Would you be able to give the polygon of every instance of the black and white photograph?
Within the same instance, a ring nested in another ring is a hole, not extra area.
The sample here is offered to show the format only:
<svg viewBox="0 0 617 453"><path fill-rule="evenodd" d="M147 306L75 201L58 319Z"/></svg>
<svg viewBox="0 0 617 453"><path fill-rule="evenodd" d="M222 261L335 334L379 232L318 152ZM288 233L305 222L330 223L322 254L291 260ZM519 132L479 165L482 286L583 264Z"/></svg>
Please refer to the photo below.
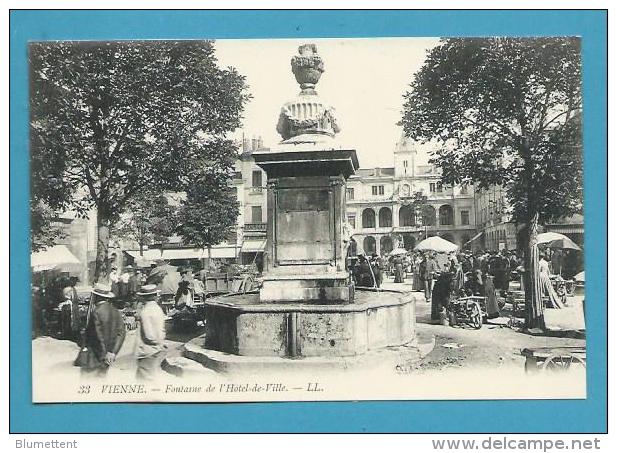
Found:
<svg viewBox="0 0 617 453"><path fill-rule="evenodd" d="M32 402L221 402L395 400L585 399L586 395L586 359L581 40L576 36L500 37L351 38L81 41L30 41L28 48L29 91L32 347Z"/></svg>

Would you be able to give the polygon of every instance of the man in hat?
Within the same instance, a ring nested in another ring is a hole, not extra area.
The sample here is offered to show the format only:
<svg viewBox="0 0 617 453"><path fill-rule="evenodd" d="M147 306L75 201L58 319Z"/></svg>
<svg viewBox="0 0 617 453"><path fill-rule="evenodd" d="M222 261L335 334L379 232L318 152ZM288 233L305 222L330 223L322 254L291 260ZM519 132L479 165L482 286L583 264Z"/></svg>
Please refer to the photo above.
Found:
<svg viewBox="0 0 617 453"><path fill-rule="evenodd" d="M158 303L158 293L157 286L153 284L142 286L137 295L139 297L142 308L139 314L140 326L140 338L137 356L137 371L136 378L144 380L154 380L161 370L161 364L165 357L166 353L165 336L165 316Z"/></svg>
<svg viewBox="0 0 617 453"><path fill-rule="evenodd" d="M80 364L82 373L98 377L106 376L110 366L114 363L115 359L123 344L126 334L124 321L120 312L111 302L115 296L108 284L96 283L92 292L92 303L85 332L85 359Z"/></svg>
<svg viewBox="0 0 617 453"><path fill-rule="evenodd" d="M434 280L437 275L437 273L441 270L439 265L435 259L433 254L429 252L425 256L424 263L422 266L422 273L421 277L424 282L425 298L427 303L432 303L432 295L434 284Z"/></svg>
<svg viewBox="0 0 617 453"><path fill-rule="evenodd" d="M381 258L376 254L378 253L373 253L372 258L372 263L370 263L372 268L375 281L375 287L380 288L382 281L382 266Z"/></svg>

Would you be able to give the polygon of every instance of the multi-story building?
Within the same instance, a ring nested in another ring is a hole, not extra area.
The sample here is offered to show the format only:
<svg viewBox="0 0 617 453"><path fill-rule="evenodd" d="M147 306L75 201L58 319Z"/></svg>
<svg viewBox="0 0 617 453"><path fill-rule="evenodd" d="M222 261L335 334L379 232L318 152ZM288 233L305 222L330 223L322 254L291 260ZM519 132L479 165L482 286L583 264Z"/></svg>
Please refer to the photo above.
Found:
<svg viewBox="0 0 617 453"><path fill-rule="evenodd" d="M475 203L477 226L480 233L474 240L474 248L478 248L484 250L503 250L501 249L513 250L517 250L517 235L518 229L508 212L508 204L505 195L505 189L500 186L491 186L490 188L476 190L475 195Z"/></svg>
<svg viewBox="0 0 617 453"><path fill-rule="evenodd" d="M475 196L477 226L480 233L474 240L474 247L486 250L499 250L503 249L514 250L522 246L518 242L518 233L521 227L512 221L509 211L509 206L505 194L505 188L498 186L492 186L487 189L477 190ZM557 232L567 236L580 246L584 244L584 220L582 215L577 214L539 226L539 232Z"/></svg>
<svg viewBox="0 0 617 453"><path fill-rule="evenodd" d="M444 186L441 181L441 176L437 168L429 163L429 156L426 147L419 145L403 137L398 143L394 151L394 167L366 169L361 169L347 181L347 211L348 221L355 232L354 237L366 253L385 254L397 247L403 247L410 250L421 240L427 237L438 235L464 248L470 246L469 242L476 232L473 186Z"/></svg>
<svg viewBox="0 0 617 453"><path fill-rule="evenodd" d="M237 234L238 244L241 244L239 261L243 264L249 264L254 263L261 269L266 238L266 210L267 206L266 185L266 173L255 164L252 153L257 150L265 150L261 138L249 140L244 138L242 145L242 152L236 162L236 171L234 181L240 206L239 211Z"/></svg>

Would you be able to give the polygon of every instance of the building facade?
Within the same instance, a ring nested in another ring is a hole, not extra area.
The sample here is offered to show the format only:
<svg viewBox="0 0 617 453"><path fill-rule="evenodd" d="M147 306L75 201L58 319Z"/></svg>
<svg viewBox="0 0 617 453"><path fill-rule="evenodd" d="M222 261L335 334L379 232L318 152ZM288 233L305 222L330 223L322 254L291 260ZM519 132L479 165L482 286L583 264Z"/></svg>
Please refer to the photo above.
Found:
<svg viewBox="0 0 617 453"><path fill-rule="evenodd" d="M492 186L487 189L480 189L475 192L475 201L477 225L480 235L474 239L473 246L475 249L499 251L503 249L512 250L517 250L517 235L518 229L515 223L511 221L511 217L508 211L508 204L505 195L505 189L500 186Z"/></svg>
<svg viewBox="0 0 617 453"><path fill-rule="evenodd" d="M239 264L254 264L261 270L263 263L263 254L265 249L266 235L266 220L267 204L266 175L261 168L256 165L252 155L254 151L265 150L261 138L249 140L244 138L242 145L242 152L236 162L234 183L239 204L239 210L237 234L237 242L240 246Z"/></svg>
<svg viewBox="0 0 617 453"><path fill-rule="evenodd" d="M520 229L512 219L509 213L509 205L507 201L505 188L498 186L492 186L487 189L477 190L475 196L476 217L479 234L473 241L473 248L485 250L516 250L524 245L518 243L518 233ZM584 220L582 215L576 214L544 225L539 225L538 232L554 232L566 235L582 248L584 244Z"/></svg>
<svg viewBox="0 0 617 453"><path fill-rule="evenodd" d="M403 137L397 143L394 153L394 167L384 168L361 169L347 181L347 210L348 222L354 231L354 238L365 253L385 255L395 248L400 247L412 250L419 241L432 236L439 236L464 248L468 248L471 240L476 234L476 216L473 187L467 186L446 187L441 182L441 175L435 166L429 163L428 149Z"/></svg>

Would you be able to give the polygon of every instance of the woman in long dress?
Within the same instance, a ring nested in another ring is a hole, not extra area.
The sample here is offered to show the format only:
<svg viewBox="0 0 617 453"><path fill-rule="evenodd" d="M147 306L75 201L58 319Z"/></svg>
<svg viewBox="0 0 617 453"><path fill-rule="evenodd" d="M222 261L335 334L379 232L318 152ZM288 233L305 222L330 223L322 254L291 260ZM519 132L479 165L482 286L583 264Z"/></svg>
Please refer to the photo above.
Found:
<svg viewBox="0 0 617 453"><path fill-rule="evenodd" d="M564 306L560 300L554 289L550 279L550 271L549 264L544 255L542 255L538 263L539 273L540 285L542 289L542 295L548 295L547 308L563 308Z"/></svg>
<svg viewBox="0 0 617 453"><path fill-rule="evenodd" d="M489 274L487 274L484 279L484 290L487 315L489 319L491 318L500 317L500 311L499 306L497 301L496 290L494 281L495 277Z"/></svg>
<svg viewBox="0 0 617 453"><path fill-rule="evenodd" d="M420 264L421 260L418 256L412 261L413 269L412 267L413 274L412 291L423 291L423 284L420 273Z"/></svg>
<svg viewBox="0 0 617 453"><path fill-rule="evenodd" d="M394 264L395 272L395 278L394 283L402 283L404 282L403 275L403 265L402 261L400 257L396 257L395 260Z"/></svg>

